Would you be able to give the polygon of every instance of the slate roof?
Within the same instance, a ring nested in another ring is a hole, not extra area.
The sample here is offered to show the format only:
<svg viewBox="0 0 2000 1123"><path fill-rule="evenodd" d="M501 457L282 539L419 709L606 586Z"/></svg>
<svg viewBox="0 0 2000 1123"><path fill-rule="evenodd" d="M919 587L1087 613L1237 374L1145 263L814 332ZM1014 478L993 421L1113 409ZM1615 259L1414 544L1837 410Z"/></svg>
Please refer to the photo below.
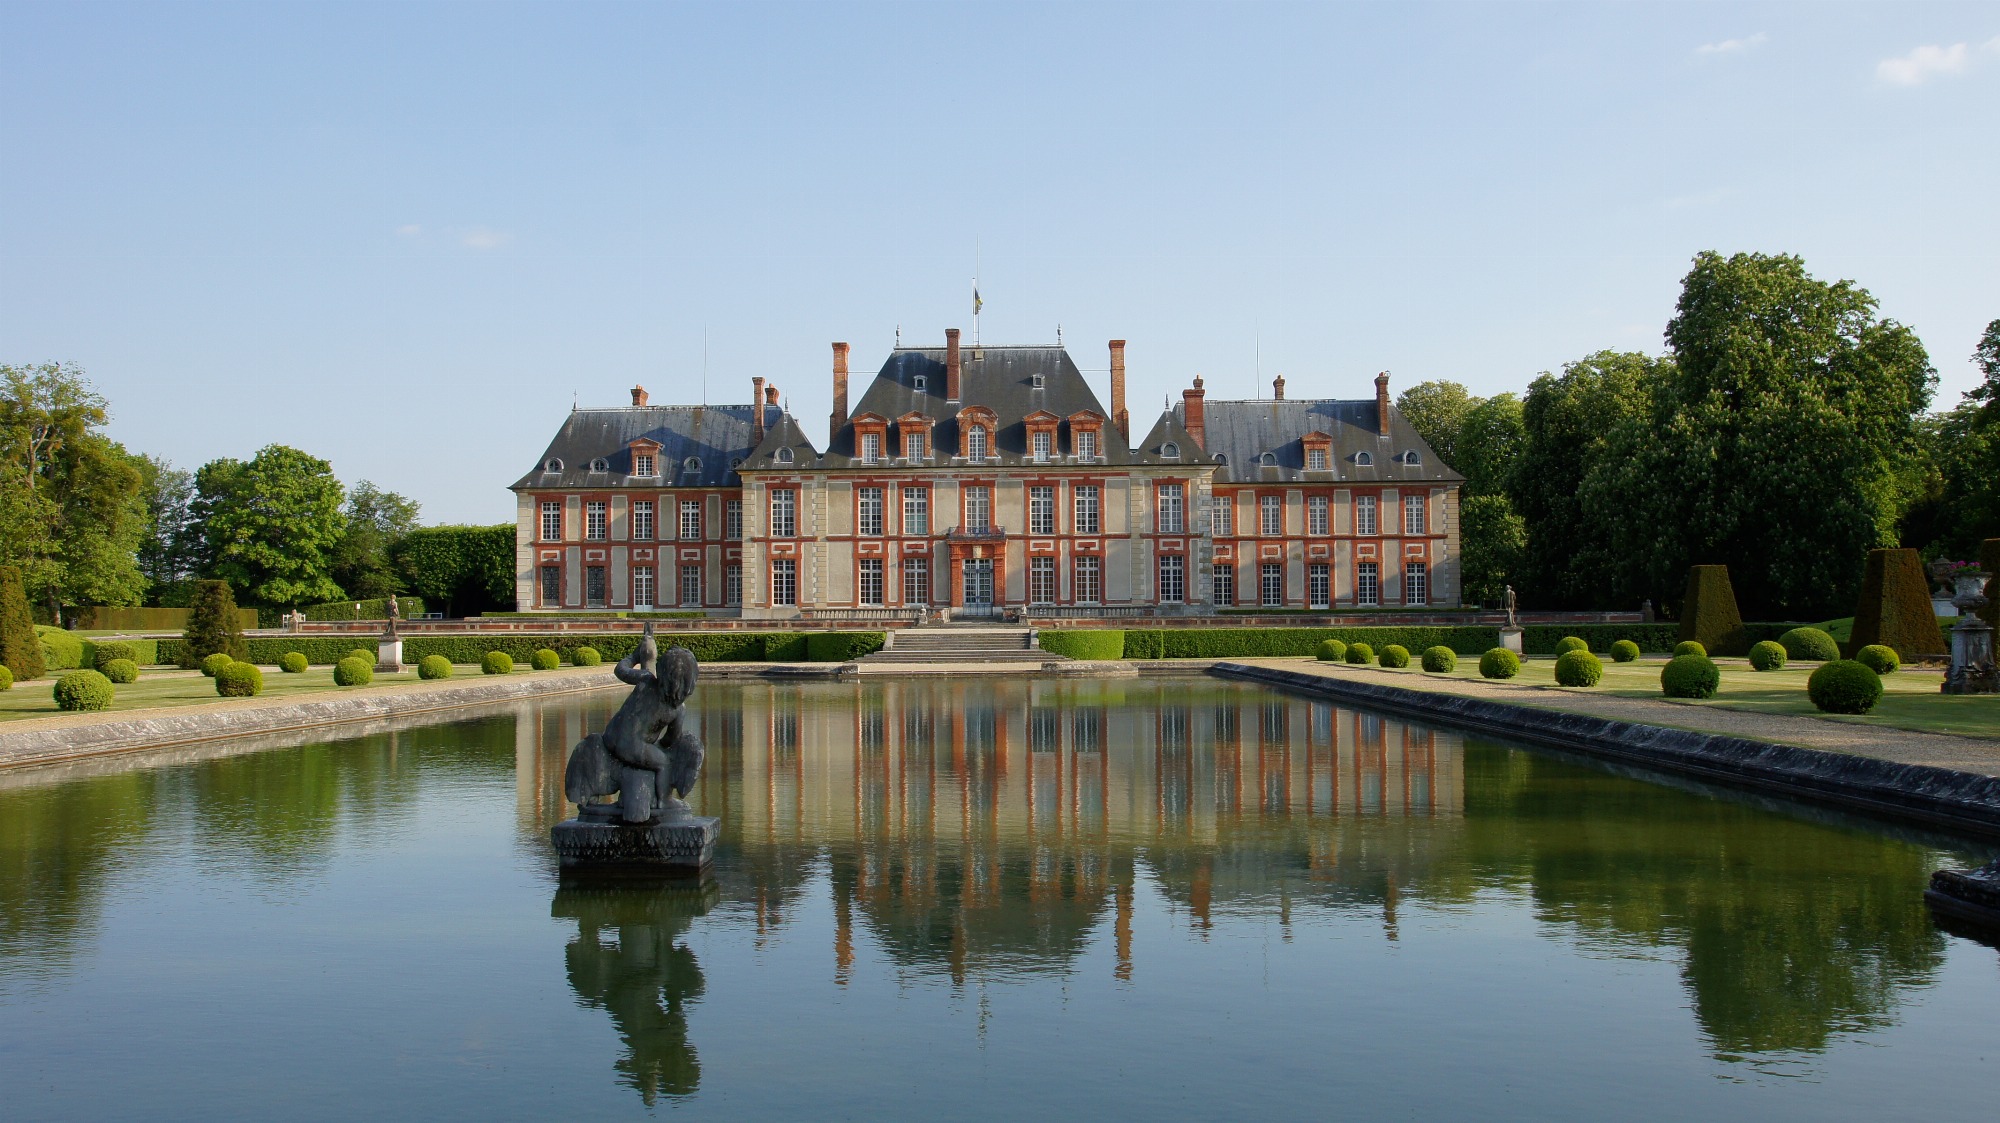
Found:
<svg viewBox="0 0 2000 1123"><path fill-rule="evenodd" d="M1165 410L1152 429L1139 444L1137 451L1151 463L1173 464L1212 464L1213 460L1187 430L1176 411ZM1172 446L1173 455L1168 455L1168 446Z"/></svg>
<svg viewBox="0 0 2000 1123"><path fill-rule="evenodd" d="M1216 483L1340 481L1344 483L1407 482L1462 482L1464 478L1443 462L1392 404L1389 437L1379 437L1376 400L1206 400L1204 404L1204 450L1222 462L1214 477ZM1332 472L1306 472L1303 437L1318 430L1332 437ZM1183 419L1184 403L1177 403L1170 410L1177 420ZM1366 452L1372 464L1358 464L1357 455ZM1413 451L1419 460L1408 464L1402 458ZM1275 463L1265 466L1262 459L1268 452Z"/></svg>
<svg viewBox="0 0 2000 1123"><path fill-rule="evenodd" d="M548 488L607 490L629 487L722 487L739 485L732 464L750 457L753 408L751 404L708 406L660 406L573 410L534 467L509 489ZM658 477L636 480L629 477L632 467L629 442L642 436L660 444ZM781 409L766 405L767 424L779 420ZM589 466L599 458L607 462L606 471L592 471ZM685 466L690 456L699 462L692 472ZM561 465L550 471L551 460Z"/></svg>
<svg viewBox="0 0 2000 1123"><path fill-rule="evenodd" d="M746 456L743 468L750 469L794 470L820 466L821 457L792 416L787 411L772 419L763 441ZM790 450L790 460L777 459L780 449Z"/></svg>

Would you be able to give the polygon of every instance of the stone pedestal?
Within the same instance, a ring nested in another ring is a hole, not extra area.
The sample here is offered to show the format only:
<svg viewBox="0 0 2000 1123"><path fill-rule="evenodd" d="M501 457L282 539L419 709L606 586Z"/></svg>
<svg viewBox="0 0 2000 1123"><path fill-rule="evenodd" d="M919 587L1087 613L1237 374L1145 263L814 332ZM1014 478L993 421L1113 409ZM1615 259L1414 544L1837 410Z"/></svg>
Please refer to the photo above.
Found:
<svg viewBox="0 0 2000 1123"><path fill-rule="evenodd" d="M719 832L719 819L683 814L648 823L632 824L597 817L568 819L552 828L551 835L563 876L697 874L711 864L714 844Z"/></svg>
<svg viewBox="0 0 2000 1123"><path fill-rule="evenodd" d="M1499 632L1500 646L1518 655L1523 655L1523 629L1516 627L1502 627Z"/></svg>
<svg viewBox="0 0 2000 1123"><path fill-rule="evenodd" d="M400 673L403 669L403 642L400 637L384 636L378 642L378 660L375 670L377 674L389 674Z"/></svg>

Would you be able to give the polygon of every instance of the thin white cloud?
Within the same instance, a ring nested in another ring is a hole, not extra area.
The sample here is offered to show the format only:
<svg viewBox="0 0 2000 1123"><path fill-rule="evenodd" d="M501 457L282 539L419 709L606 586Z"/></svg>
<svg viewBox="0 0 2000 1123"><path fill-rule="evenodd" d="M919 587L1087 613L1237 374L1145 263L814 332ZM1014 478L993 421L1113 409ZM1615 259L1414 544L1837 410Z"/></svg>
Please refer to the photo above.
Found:
<svg viewBox="0 0 2000 1123"><path fill-rule="evenodd" d="M1935 77L1962 73L1970 64L1970 51L1966 43L1958 43L1947 47L1935 45L1920 45L1905 55L1880 61L1875 71L1879 80L1892 85L1912 86L1919 85Z"/></svg>
<svg viewBox="0 0 2000 1123"><path fill-rule="evenodd" d="M463 246L477 250L490 250L498 248L511 241L511 233L484 227L473 227L464 232L460 240Z"/></svg>
<svg viewBox="0 0 2000 1123"><path fill-rule="evenodd" d="M1696 54L1706 56L1741 54L1759 47L1767 41L1767 35L1761 31L1746 37L1723 40L1702 45L1696 48Z"/></svg>
<svg viewBox="0 0 2000 1123"><path fill-rule="evenodd" d="M400 236L405 237L416 237L421 235L422 231L422 227L418 224L405 224L400 226L396 229L396 233Z"/></svg>

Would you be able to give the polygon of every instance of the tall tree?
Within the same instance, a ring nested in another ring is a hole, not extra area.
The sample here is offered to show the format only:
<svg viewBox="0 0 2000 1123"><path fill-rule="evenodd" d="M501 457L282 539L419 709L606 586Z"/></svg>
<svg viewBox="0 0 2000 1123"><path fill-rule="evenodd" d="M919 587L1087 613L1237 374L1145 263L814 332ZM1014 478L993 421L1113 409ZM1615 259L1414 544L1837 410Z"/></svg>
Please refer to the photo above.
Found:
<svg viewBox="0 0 2000 1123"><path fill-rule="evenodd" d="M1444 463L1461 472L1459 438L1467 416L1478 402L1463 385L1452 381L1433 380L1416 384L1403 391L1396 400L1397 409Z"/></svg>
<svg viewBox="0 0 2000 1123"><path fill-rule="evenodd" d="M144 456L138 465L142 476L141 496L148 514L148 529L137 550L138 567L151 583L148 595L153 604L180 607L188 605L189 583L197 576L202 558L201 532L194 513L195 490L193 474L155 456Z"/></svg>
<svg viewBox="0 0 2000 1123"><path fill-rule="evenodd" d="M419 503L393 492L385 492L366 479L356 483L350 491L345 512L346 525L334 555L334 578L350 597L373 600L408 590L390 562L389 549L417 525Z"/></svg>
<svg viewBox="0 0 2000 1123"><path fill-rule="evenodd" d="M1457 461L1447 461L1466 477L1465 493L1472 496L1503 496L1510 492L1525 450L1526 436L1524 409L1521 399L1511 393L1503 393L1490 398L1476 399L1463 418L1456 441Z"/></svg>
<svg viewBox="0 0 2000 1123"><path fill-rule="evenodd" d="M205 575L229 582L244 602L262 606L281 606L323 602L341 598L344 593L332 577L332 556L346 527L342 487L327 462L290 447L271 444L247 462L220 458L197 470L195 512L202 528Z"/></svg>

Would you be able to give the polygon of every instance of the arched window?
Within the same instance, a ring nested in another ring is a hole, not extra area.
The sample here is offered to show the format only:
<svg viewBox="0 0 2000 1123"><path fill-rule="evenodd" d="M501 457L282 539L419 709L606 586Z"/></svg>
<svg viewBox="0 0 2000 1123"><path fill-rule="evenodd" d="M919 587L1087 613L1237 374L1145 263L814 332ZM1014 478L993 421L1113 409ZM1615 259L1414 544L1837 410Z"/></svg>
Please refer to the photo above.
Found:
<svg viewBox="0 0 2000 1123"><path fill-rule="evenodd" d="M1227 465L1228 461L1226 455L1220 454L1216 454L1214 458L1215 462L1219 465Z"/></svg>
<svg viewBox="0 0 2000 1123"><path fill-rule="evenodd" d="M699 458L691 456L685 459L683 467L686 472L693 473L698 473L702 467Z"/></svg>
<svg viewBox="0 0 2000 1123"><path fill-rule="evenodd" d="M1260 455L1259 462L1260 466L1267 467L1274 467L1278 463L1274 453L1266 452Z"/></svg>
<svg viewBox="0 0 2000 1123"><path fill-rule="evenodd" d="M774 455L774 462L782 464L789 464L793 462L793 456L792 451L788 448L782 447L777 449Z"/></svg>
<svg viewBox="0 0 2000 1123"><path fill-rule="evenodd" d="M597 458L590 462L590 470L594 472L604 472L609 470L608 460L601 458Z"/></svg>
<svg viewBox="0 0 2000 1123"><path fill-rule="evenodd" d="M927 377L923 375L915 375L913 378L913 389L917 391L927 391Z"/></svg>
<svg viewBox="0 0 2000 1123"><path fill-rule="evenodd" d="M1178 459L1180 455L1179 445L1174 442L1166 442L1161 447L1161 455L1165 458Z"/></svg>
<svg viewBox="0 0 2000 1123"><path fill-rule="evenodd" d="M743 461L741 457L730 457L729 468L733 471L739 468Z"/></svg>
<svg viewBox="0 0 2000 1123"><path fill-rule="evenodd" d="M1403 453L1401 458L1404 464L1413 466L1422 464L1421 454L1414 450L1408 450Z"/></svg>
<svg viewBox="0 0 2000 1123"><path fill-rule="evenodd" d="M552 457L545 461L544 470L550 472L559 472L563 470L563 461L559 458Z"/></svg>
<svg viewBox="0 0 2000 1123"><path fill-rule="evenodd" d="M1354 458L1354 463L1358 466L1373 466L1372 454L1366 451L1357 452Z"/></svg>
<svg viewBox="0 0 2000 1123"><path fill-rule="evenodd" d="M976 425L968 428L967 439L967 455L969 459L984 459L988 456L987 447L987 435L985 427Z"/></svg>

